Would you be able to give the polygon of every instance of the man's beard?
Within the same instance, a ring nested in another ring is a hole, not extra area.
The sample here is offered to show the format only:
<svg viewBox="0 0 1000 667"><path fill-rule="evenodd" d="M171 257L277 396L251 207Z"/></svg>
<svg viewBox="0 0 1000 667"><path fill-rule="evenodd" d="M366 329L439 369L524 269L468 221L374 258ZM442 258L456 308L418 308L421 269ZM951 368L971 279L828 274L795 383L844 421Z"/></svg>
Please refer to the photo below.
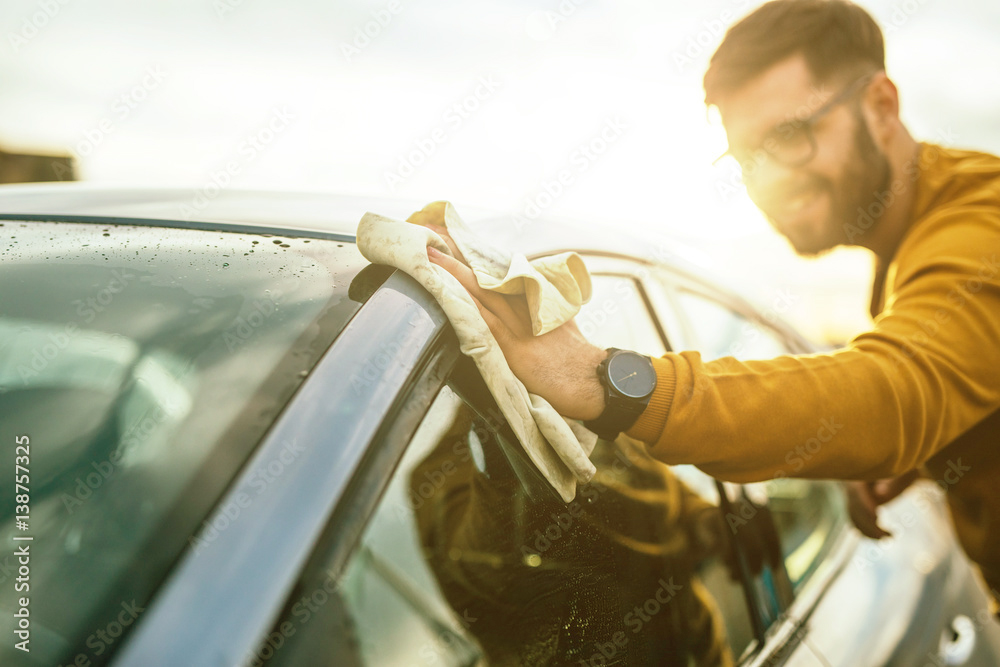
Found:
<svg viewBox="0 0 1000 667"><path fill-rule="evenodd" d="M785 228L768 215L770 223L788 239L798 254L809 257L820 255L838 246L854 243L858 237L875 229L884 214L885 209L878 200L878 195L884 196L890 187L891 168L885 154L880 151L869 131L858 109L855 117L857 125L854 135L854 149L847 162L838 188L826 177L812 175L806 183L806 188L816 188L828 195L831 205L830 216L818 227ZM866 214L859 227L860 210ZM872 210L879 215L871 215Z"/></svg>

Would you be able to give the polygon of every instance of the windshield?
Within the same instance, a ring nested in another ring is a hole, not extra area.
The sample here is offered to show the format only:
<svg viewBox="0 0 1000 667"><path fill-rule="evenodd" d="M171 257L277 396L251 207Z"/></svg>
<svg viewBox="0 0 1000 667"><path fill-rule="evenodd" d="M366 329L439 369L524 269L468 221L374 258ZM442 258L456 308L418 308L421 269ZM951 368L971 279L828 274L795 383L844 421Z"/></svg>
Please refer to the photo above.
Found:
<svg viewBox="0 0 1000 667"><path fill-rule="evenodd" d="M8 549L0 557L0 630L12 638L21 596L30 598L31 653L16 650L6 641L0 651L0 664L100 664L115 650L163 578L243 462L311 368L360 305L348 298L347 285L365 262L353 244L336 241L158 227L46 222L0 224L0 433L4 455L0 461L0 523ZM28 589L16 587L18 546L30 550Z"/></svg>

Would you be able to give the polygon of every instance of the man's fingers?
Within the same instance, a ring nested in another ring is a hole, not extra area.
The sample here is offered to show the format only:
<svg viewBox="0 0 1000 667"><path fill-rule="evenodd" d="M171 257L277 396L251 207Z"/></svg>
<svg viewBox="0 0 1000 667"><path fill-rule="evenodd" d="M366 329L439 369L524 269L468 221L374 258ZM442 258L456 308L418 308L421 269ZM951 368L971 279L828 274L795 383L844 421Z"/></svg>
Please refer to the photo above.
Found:
<svg viewBox="0 0 1000 667"><path fill-rule="evenodd" d="M444 254L429 246L427 250L429 261L442 267L454 276L477 302L504 324L507 330L518 336L530 335L530 330L525 332L521 319L514 310L504 295L488 291L480 287L471 268L455 259Z"/></svg>
<svg viewBox="0 0 1000 667"><path fill-rule="evenodd" d="M499 305L499 300L485 296L490 308L503 319L511 330L523 336L532 334L531 320L526 300L522 296L495 294L481 289L475 279L475 273L462 271L462 276L452 270L447 263L437 262L458 278L470 293L480 299L484 299L484 293L488 293L497 297L505 302L509 308L505 308ZM463 255L445 227L433 224L424 225L435 232L445 241L454 257L462 264L468 266ZM429 258L434 261L429 251ZM467 281L463 275L469 276Z"/></svg>
<svg viewBox="0 0 1000 667"><path fill-rule="evenodd" d="M501 296L482 289L478 284L470 267L438 251L431 247L427 247L429 261L440 266L456 277L468 292L494 337L499 341L506 340L511 337L511 329L483 303L480 297L484 295L488 298Z"/></svg>
<svg viewBox="0 0 1000 667"><path fill-rule="evenodd" d="M878 524L877 517L870 517L866 516L858 517L852 515L855 525L864 536L874 539L879 539L892 536L891 532L885 530Z"/></svg>
<svg viewBox="0 0 1000 667"><path fill-rule="evenodd" d="M425 225L440 236L448 246L453 256L465 265L467 262L454 240L450 235L445 227L432 224Z"/></svg>
<svg viewBox="0 0 1000 667"><path fill-rule="evenodd" d="M850 515L853 523L863 535L875 539L879 539L890 535L878 525L876 515L860 508L852 507L850 511Z"/></svg>
<svg viewBox="0 0 1000 667"><path fill-rule="evenodd" d="M498 317L486 307L483 304L479 299L470 294L480 313L494 337L503 349L505 343L514 340L515 337L508 326Z"/></svg>
<svg viewBox="0 0 1000 667"><path fill-rule="evenodd" d="M442 267L454 276L473 297L480 298L488 292L482 289L479 285L471 268L453 257L450 257L431 246L427 246L427 255L430 262Z"/></svg>
<svg viewBox="0 0 1000 667"><path fill-rule="evenodd" d="M885 530L878 524L876 503L872 495L873 482L854 482L848 484L848 509L852 521L862 534L870 538L877 539L891 536L891 533Z"/></svg>
<svg viewBox="0 0 1000 667"><path fill-rule="evenodd" d="M894 478L885 479L875 482L872 488L872 497L876 504L880 505L888 502L897 497L911 485L919 476L919 471L913 470L905 474Z"/></svg>

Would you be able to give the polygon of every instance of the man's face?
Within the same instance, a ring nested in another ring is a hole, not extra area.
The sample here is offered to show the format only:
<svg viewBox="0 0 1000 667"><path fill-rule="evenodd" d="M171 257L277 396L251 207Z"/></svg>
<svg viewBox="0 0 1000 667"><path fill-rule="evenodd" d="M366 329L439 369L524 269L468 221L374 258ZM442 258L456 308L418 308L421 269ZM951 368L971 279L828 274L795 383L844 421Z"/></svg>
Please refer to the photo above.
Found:
<svg viewBox="0 0 1000 667"><path fill-rule="evenodd" d="M846 225L857 225L860 209L865 210L889 186L890 168L887 158L874 141L860 112L858 100L864 89L830 110L812 127L816 144L814 157L801 166L787 166L759 150L772 130L783 122L807 119L851 81L828 85L815 83L804 58L797 55L777 64L720 102L719 108L732 151L743 164L743 174L749 195L775 228L788 239L800 255L815 255L847 242ZM786 135L779 132L773 140Z"/></svg>

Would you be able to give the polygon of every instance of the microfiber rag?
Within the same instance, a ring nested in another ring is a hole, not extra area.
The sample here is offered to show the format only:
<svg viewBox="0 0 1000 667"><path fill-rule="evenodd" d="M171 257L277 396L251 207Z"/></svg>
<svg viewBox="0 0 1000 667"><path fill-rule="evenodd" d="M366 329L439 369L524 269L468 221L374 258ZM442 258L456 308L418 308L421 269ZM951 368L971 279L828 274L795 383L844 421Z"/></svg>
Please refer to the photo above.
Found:
<svg viewBox="0 0 1000 667"><path fill-rule="evenodd" d="M598 437L576 421L563 418L543 397L530 393L510 369L501 350L470 295L454 276L427 260L427 245L452 256L447 243L434 231L422 225L431 224L445 228L472 269L481 288L508 295L523 295L528 306L534 336L545 333L572 319L591 296L590 276L580 256L571 252L530 261L523 255L506 252L477 237L463 222L450 202L438 201L411 216L409 221L400 221L369 212L362 217L357 230L357 246L365 258L374 263L390 265L405 271L431 293L447 315L459 339L461 352L472 358L508 423L530 459L566 503L574 499L577 482L587 483L597 470L589 458Z"/></svg>

